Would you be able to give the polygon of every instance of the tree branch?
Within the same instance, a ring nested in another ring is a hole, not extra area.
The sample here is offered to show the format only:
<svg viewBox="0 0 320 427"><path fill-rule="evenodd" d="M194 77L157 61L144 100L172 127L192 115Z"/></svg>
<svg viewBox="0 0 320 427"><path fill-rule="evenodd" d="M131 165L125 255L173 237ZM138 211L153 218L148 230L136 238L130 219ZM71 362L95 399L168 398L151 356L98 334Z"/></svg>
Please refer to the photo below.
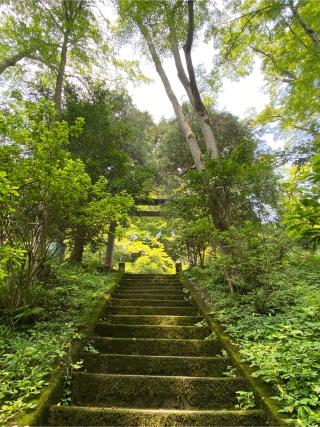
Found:
<svg viewBox="0 0 320 427"><path fill-rule="evenodd" d="M288 77L289 82L296 80L296 76L290 71L279 66L279 65L275 58L271 54L260 49L252 45L248 46L254 51L261 54L262 55L270 60L278 69L281 72Z"/></svg>
<svg viewBox="0 0 320 427"><path fill-rule="evenodd" d="M296 19L305 32L310 38L313 42L316 47L320 50L320 40L318 36L314 30L304 21L298 12L297 7L294 6L293 0L289 0L289 6L293 14L293 15Z"/></svg>
<svg viewBox="0 0 320 427"><path fill-rule="evenodd" d="M32 53L33 49L30 48L30 49L14 54L7 58L1 61L0 62L0 75L3 74L6 69L10 67L15 66L18 62L27 57Z"/></svg>

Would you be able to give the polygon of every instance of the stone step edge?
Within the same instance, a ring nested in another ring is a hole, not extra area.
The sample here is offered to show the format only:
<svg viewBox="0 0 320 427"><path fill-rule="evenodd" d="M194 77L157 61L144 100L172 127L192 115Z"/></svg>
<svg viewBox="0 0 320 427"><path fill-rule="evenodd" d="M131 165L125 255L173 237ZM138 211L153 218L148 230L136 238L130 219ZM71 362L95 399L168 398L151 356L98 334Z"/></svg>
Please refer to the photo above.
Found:
<svg viewBox="0 0 320 427"><path fill-rule="evenodd" d="M205 342L206 343L211 340L197 339L190 338L192 339L184 338L144 338L124 337L102 337L98 335L92 335L92 338L96 338L106 340L129 340L133 342L146 341L159 341L163 342L166 341L169 343L173 341L176 343L182 342L181 341L189 343L192 342L197 343L201 343ZM213 342L218 341L216 340L212 340Z"/></svg>
<svg viewBox="0 0 320 427"><path fill-rule="evenodd" d="M178 302L176 301L190 302L190 300L186 299L177 300L175 299L166 299L168 300L163 299L157 300L159 299L148 299L147 302L160 302L164 303L169 302ZM134 302L135 301L146 301L145 299L141 298L134 298L136 299L130 298L126 298L128 299L122 298L116 298L112 297L111 301L130 301Z"/></svg>
<svg viewBox="0 0 320 427"><path fill-rule="evenodd" d="M180 305L176 306L174 305L170 306L164 305L165 306L160 305L156 306L152 305L128 305L122 307L138 307L141 308L141 307L154 308L198 308L198 306L197 305L193 305L184 307ZM161 302L165 302L169 301L176 302L176 300L156 300L150 299L152 300L147 300L148 302L156 301ZM137 300L131 299L120 299L120 298L116 301L135 301ZM113 298L109 301L111 302L116 298ZM137 301L146 301L146 300L145 300L141 299ZM107 305L106 308L110 307L110 305ZM183 301L190 302L186 300L185 300L181 300ZM119 307L117 306L113 305L115 306L112 307ZM118 306L121 307L123 306Z"/></svg>
<svg viewBox="0 0 320 427"><path fill-rule="evenodd" d="M201 316L195 316L189 315L191 316L183 315L153 315L149 314L143 315L133 315L135 314L129 315L121 315L111 314L107 316L112 318L117 317L126 318L139 317L154 318L156 317L161 319L166 318L172 318L177 319L177 320L182 318L183 319L188 318L192 319L194 318L199 319L203 319L203 317Z"/></svg>
<svg viewBox="0 0 320 427"><path fill-rule="evenodd" d="M144 354L140 355L134 354L109 353L100 352L98 353L92 352L87 352L83 351L79 357L86 357L90 356L97 357L101 356L106 358L109 357L130 358L135 359L142 359L161 360L165 360L169 359L178 360L202 361L215 362L213 361L220 360L228 361L231 360L227 357L213 356L186 356L154 355L150 355Z"/></svg>
<svg viewBox="0 0 320 427"><path fill-rule="evenodd" d="M182 330L183 329L189 330L194 329L199 330L206 329L210 331L209 327L205 325L160 325L138 324L123 324L104 322L99 322L95 325L97 326L101 326L108 327L108 326L125 328L132 329L136 328L141 329L141 328L150 329L150 330L158 328L159 329L178 329Z"/></svg>
<svg viewBox="0 0 320 427"><path fill-rule="evenodd" d="M112 295L117 295L113 297L116 298L119 296L132 296L143 297L155 295L161 297L165 296L168 297L174 296L178 296L183 298L186 294L182 292L169 293L165 292L137 292L131 291L129 292L116 292Z"/></svg>
<svg viewBox="0 0 320 427"><path fill-rule="evenodd" d="M200 414L206 415L215 414L219 415L220 414L240 415L245 414L259 414L263 415L264 411L261 409L231 410L233 409L211 410L196 409L191 410L185 409L166 409L158 408L154 409L144 408L137 408L115 407L88 406L75 406L71 405L67 406L57 405L52 405L51 408L56 410L56 408L70 410L85 410L95 412L93 411L120 412L136 413L155 414L171 414L175 415Z"/></svg>
<svg viewBox="0 0 320 427"><path fill-rule="evenodd" d="M76 378L77 376L80 380L81 377L85 378L86 377L92 376L104 379L112 378L117 379L115 378L127 379L125 378L132 379L139 379L143 378L147 379L157 379L160 381L166 380L170 381L183 380L191 382L193 381L206 382L223 382L227 383L239 381L245 379L242 377L222 377L196 376L168 375L164 375L158 376L160 375L132 374L123 374L93 373L81 372L77 372L72 375Z"/></svg>
<svg viewBox="0 0 320 427"><path fill-rule="evenodd" d="M140 308L161 309L191 309L193 310L199 308L195 305L196 306L184 306L186 307L180 306L137 306L133 305L127 306L118 306L106 305L106 309L110 307L119 308L137 308L142 309Z"/></svg>

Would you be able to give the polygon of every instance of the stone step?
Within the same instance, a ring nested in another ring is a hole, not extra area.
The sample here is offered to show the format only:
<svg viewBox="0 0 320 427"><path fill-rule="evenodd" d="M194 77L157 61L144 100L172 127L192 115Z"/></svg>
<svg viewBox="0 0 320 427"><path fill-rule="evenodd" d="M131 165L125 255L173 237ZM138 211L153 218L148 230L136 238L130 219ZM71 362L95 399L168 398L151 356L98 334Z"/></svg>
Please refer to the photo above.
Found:
<svg viewBox="0 0 320 427"><path fill-rule="evenodd" d="M263 411L259 410L183 410L147 409L80 407L70 406L52 406L50 413L50 425L55 426L112 426L153 427L157 426L166 427L206 426L219 427L242 426L246 427L265 426L269 424Z"/></svg>
<svg viewBox="0 0 320 427"><path fill-rule="evenodd" d="M111 338L93 336L91 340L94 347L99 351L105 353L123 354L144 355L158 355L181 356L215 356L221 352L221 345L219 341L209 340L164 339L140 338Z"/></svg>
<svg viewBox="0 0 320 427"><path fill-rule="evenodd" d="M142 283L159 284L169 284L180 285L181 287L181 283L179 280L173 279L162 279L146 278L142 279L132 278L123 278L121 281L121 283L131 283L138 284Z"/></svg>
<svg viewBox="0 0 320 427"><path fill-rule="evenodd" d="M157 294L165 295L163 294L170 295L177 295L181 296L181 295L185 296L189 294L187 294L181 290L176 289L166 290L164 288L150 289L151 288L145 289L147 288L141 289L137 289L125 287L118 287L116 291L117 293L132 294L141 294L146 295L146 294L150 295Z"/></svg>
<svg viewBox="0 0 320 427"><path fill-rule="evenodd" d="M137 273L131 272L133 273L126 273L123 277L125 278L132 277L145 278L143 277L160 278L177 278L179 277L175 274L170 274L152 273Z"/></svg>
<svg viewBox="0 0 320 427"><path fill-rule="evenodd" d="M121 290L130 291L151 291L155 292L156 291L160 291L161 293L166 291L170 292L172 291L179 292L183 292L183 288L180 286L164 286L166 285L161 286L157 285L158 286L136 285L119 285L117 289Z"/></svg>
<svg viewBox="0 0 320 427"><path fill-rule="evenodd" d="M142 276L134 275L123 276L121 281L134 281L141 282L145 281L160 282L171 282L180 283L179 278L176 277L178 276L164 276L146 275Z"/></svg>
<svg viewBox="0 0 320 427"><path fill-rule="evenodd" d="M121 280L122 281L134 281L141 282L145 281L160 282L171 282L180 283L179 278L176 277L178 276L156 276L152 275L140 276L131 275L129 276L123 276Z"/></svg>
<svg viewBox="0 0 320 427"><path fill-rule="evenodd" d="M106 313L118 314L118 315L122 314L141 315L168 315L197 316L199 312L198 307L172 307L160 306L162 307L154 306L116 306L108 305L106 309Z"/></svg>
<svg viewBox="0 0 320 427"><path fill-rule="evenodd" d="M182 339L203 339L210 335L211 331L208 326L174 326L152 325L135 325L115 324L111 324L100 322L95 326L95 334L100 336L111 337L148 338Z"/></svg>
<svg viewBox="0 0 320 427"><path fill-rule="evenodd" d="M151 315L110 315L102 319L106 321L110 324L129 324L140 325L138 324L147 325L167 325L165 326L174 325L182 325L191 326L202 321L202 317L198 316L169 316L161 315L157 316Z"/></svg>
<svg viewBox="0 0 320 427"><path fill-rule="evenodd" d="M146 300L146 299L167 300L184 300L185 295L181 292L181 293L172 294L168 293L163 294L149 293L126 292L125 292L122 291L121 293L119 292L114 293L112 296L117 299L142 299Z"/></svg>
<svg viewBox="0 0 320 427"><path fill-rule="evenodd" d="M230 362L228 358L214 357L159 356L143 355L111 354L82 352L81 358L84 362L83 368L86 372L95 373L124 374L149 375L162 375L167 376L171 375L178 376L213 376L218 377L222 376Z"/></svg>
<svg viewBox="0 0 320 427"><path fill-rule="evenodd" d="M165 307L190 307L195 306L193 302L184 300L167 300L147 299L149 300L141 299L122 299L112 298L110 302L111 306L142 306Z"/></svg>
<svg viewBox="0 0 320 427"><path fill-rule="evenodd" d="M71 384L72 403L81 406L101 406L143 408L208 409L220 409L233 408L237 402L236 391L241 390L247 390L246 381L242 378L187 377L183 376L157 376L83 373L73 373Z"/></svg>

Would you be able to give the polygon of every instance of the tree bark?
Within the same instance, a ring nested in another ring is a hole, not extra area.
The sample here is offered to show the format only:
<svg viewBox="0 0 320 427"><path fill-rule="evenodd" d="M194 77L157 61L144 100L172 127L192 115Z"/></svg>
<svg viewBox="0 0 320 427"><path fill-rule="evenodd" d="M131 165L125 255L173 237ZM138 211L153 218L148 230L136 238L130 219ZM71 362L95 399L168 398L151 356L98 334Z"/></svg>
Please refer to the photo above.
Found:
<svg viewBox="0 0 320 427"><path fill-rule="evenodd" d="M216 159L218 158L218 150L214 134L210 123L210 119L208 114L200 98L200 102L196 103L194 95L194 91L186 74L182 63L177 42L174 34L172 32L170 43L177 70L178 76L186 91L199 123L201 130L205 143L207 152L211 158ZM196 86L196 90L198 93L197 84ZM193 67L192 62L190 67Z"/></svg>
<svg viewBox="0 0 320 427"><path fill-rule="evenodd" d="M86 241L85 237L85 233L79 228L76 232L76 236L75 234L73 249L70 258L70 262L76 264L80 264L82 263L84 248Z"/></svg>
<svg viewBox="0 0 320 427"><path fill-rule="evenodd" d="M187 75L186 75L182 62L177 41L173 27L170 27L170 39L171 51L172 51L176 67L178 76L187 93L189 99L193 107L195 106L195 102L191 89L190 82Z"/></svg>
<svg viewBox="0 0 320 427"><path fill-rule="evenodd" d="M31 49L13 55L0 62L0 75L1 75L5 72L7 68L14 66L20 61L28 56L32 51Z"/></svg>
<svg viewBox="0 0 320 427"><path fill-rule="evenodd" d="M140 30L146 41L153 60L157 71L161 79L168 97L172 105L176 115L179 126L185 137L191 152L192 157L197 170L203 169L202 153L198 143L194 134L185 116L177 98L172 88L168 78L164 70L160 59L157 53L154 45L149 33L148 32L141 22L136 22Z"/></svg>
<svg viewBox="0 0 320 427"><path fill-rule="evenodd" d="M57 76L55 89L54 100L56 110L59 114L61 112L62 104L62 94L64 77L67 60L68 47L69 37L69 30L66 30L64 33L62 49L61 50L60 59Z"/></svg>
<svg viewBox="0 0 320 427"><path fill-rule="evenodd" d="M117 226L116 222L111 222L109 228L108 238L106 248L106 253L104 262L104 266L106 270L111 270L112 266L112 261L114 248L116 227Z"/></svg>
<svg viewBox="0 0 320 427"><path fill-rule="evenodd" d="M225 196L222 189L221 191L216 190L215 193L208 193L208 206L211 217L213 222L216 229L220 231L226 231L230 226L230 221L227 214L227 208L223 202L225 201Z"/></svg>
<svg viewBox="0 0 320 427"><path fill-rule="evenodd" d="M188 73L189 76L190 86L194 101L194 106L205 142L207 152L212 159L219 159L219 154L218 147L214 133L210 122L210 118L202 101L197 85L191 53L193 41L194 27L194 0L188 0L188 34L186 43L184 47L184 50Z"/></svg>

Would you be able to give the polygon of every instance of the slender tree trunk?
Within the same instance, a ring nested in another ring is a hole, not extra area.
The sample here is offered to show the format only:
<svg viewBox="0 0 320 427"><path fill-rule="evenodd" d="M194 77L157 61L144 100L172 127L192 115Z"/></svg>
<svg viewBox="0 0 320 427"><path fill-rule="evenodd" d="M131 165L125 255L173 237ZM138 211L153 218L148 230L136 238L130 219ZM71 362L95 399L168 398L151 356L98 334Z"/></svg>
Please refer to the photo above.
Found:
<svg viewBox="0 0 320 427"><path fill-rule="evenodd" d="M200 170L203 168L202 155L199 145L193 132L185 116L177 98L175 95L168 78L164 70L160 59L156 51L155 47L151 38L147 30L141 22L137 22L138 26L146 41L153 60L157 71L161 79L168 97L171 102L177 118L178 123L185 137L190 149L193 160L197 169Z"/></svg>
<svg viewBox="0 0 320 427"><path fill-rule="evenodd" d="M108 239L106 247L106 253L105 255L104 266L106 270L111 270L112 266L112 261L114 248L116 227L117 226L116 222L111 222L109 228Z"/></svg>
<svg viewBox="0 0 320 427"><path fill-rule="evenodd" d="M60 59L57 76L55 90L54 99L56 111L59 113L61 112L62 104L62 94L64 77L67 60L68 47L69 37L69 32L67 29L64 34L63 41L62 49L61 50Z"/></svg>
<svg viewBox="0 0 320 427"><path fill-rule="evenodd" d="M182 62L176 37L175 32L173 27L170 27L170 41L171 49L174 59L177 71L177 74L179 78L187 93L189 99L193 108L195 105L195 101L192 93L189 79L185 72Z"/></svg>
<svg viewBox="0 0 320 427"><path fill-rule="evenodd" d="M13 55L0 62L0 75L4 73L8 67L15 66L18 62L27 57L28 57L29 53L30 55L32 51L31 49Z"/></svg>
<svg viewBox="0 0 320 427"><path fill-rule="evenodd" d="M172 34L170 39L171 45L171 49L174 58L178 76L181 82L185 89L191 104L198 120L205 143L207 152L211 158L216 159L218 158L218 150L216 142L210 122L210 119L206 110L200 98L200 102L197 103L194 94L195 90L192 89L190 82L186 74L182 63L176 38L173 30L171 30ZM193 67L192 62L191 63L191 67ZM196 91L198 92L197 86Z"/></svg>
<svg viewBox="0 0 320 427"><path fill-rule="evenodd" d="M204 104L203 103L197 85L191 53L193 41L194 27L194 0L188 0L188 34L186 43L184 47L185 56L189 78L191 91L194 99L194 106L205 142L207 152L212 159L219 159L219 154L218 147L214 133L210 122L210 118Z"/></svg>
<svg viewBox="0 0 320 427"><path fill-rule="evenodd" d="M86 237L84 232L85 231L80 228L77 229L74 240L73 249L70 258L70 262L76 264L81 264L82 262L84 249L86 242Z"/></svg>

